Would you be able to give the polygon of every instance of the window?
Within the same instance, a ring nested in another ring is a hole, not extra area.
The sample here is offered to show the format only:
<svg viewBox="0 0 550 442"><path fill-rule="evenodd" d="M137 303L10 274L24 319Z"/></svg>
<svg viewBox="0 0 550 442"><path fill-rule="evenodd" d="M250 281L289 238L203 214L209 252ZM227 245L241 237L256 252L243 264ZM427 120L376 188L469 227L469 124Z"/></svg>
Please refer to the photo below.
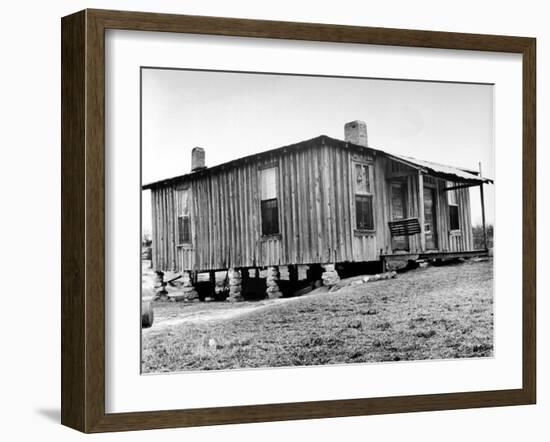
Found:
<svg viewBox="0 0 550 442"><path fill-rule="evenodd" d="M261 179L261 225L262 235L272 235L279 234L279 225L278 204L277 173L278 169L276 166L263 169L260 171Z"/></svg>
<svg viewBox="0 0 550 442"><path fill-rule="evenodd" d="M447 197L449 209L449 228L452 232L452 230L460 230L459 219L459 208L457 194L457 190L447 190ZM455 184L451 182L447 182L446 187L453 187Z"/></svg>
<svg viewBox="0 0 550 442"><path fill-rule="evenodd" d="M374 230L373 196L372 181L373 183L373 169L371 165L369 165L358 163L354 163L354 172L355 178L354 182L355 192L356 222L356 230Z"/></svg>
<svg viewBox="0 0 550 442"><path fill-rule="evenodd" d="M373 230L374 226L373 225L372 200L372 195L356 195L356 211L357 229L362 230Z"/></svg>
<svg viewBox="0 0 550 442"><path fill-rule="evenodd" d="M458 230L460 229L459 222L458 205L449 205L450 215L450 230Z"/></svg>
<svg viewBox="0 0 550 442"><path fill-rule="evenodd" d="M183 244L191 242L191 231L189 211L189 189L182 189L177 191L177 228L178 244Z"/></svg>

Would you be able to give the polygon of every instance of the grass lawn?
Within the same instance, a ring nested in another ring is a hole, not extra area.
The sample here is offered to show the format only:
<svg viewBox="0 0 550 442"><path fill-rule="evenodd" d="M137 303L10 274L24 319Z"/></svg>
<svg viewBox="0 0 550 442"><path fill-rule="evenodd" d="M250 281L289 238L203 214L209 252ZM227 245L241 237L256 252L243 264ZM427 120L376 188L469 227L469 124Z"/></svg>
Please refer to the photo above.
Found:
<svg viewBox="0 0 550 442"><path fill-rule="evenodd" d="M314 365L433 359L484 357L493 356L493 264L492 260L413 270L392 279L346 287L336 292L326 294L326 289L318 289L317 293L283 302L264 301L264 306L234 317L176 323L143 331L142 369L144 373L177 371ZM225 310L233 312L262 304L247 302L234 304L226 303L155 303L155 323L186 316Z"/></svg>

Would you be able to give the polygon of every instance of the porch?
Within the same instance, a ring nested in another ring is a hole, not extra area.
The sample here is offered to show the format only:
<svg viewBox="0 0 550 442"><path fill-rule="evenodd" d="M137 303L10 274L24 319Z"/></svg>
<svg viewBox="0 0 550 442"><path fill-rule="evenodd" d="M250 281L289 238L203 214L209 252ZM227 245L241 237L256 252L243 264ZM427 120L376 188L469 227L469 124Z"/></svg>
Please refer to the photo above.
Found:
<svg viewBox="0 0 550 442"><path fill-rule="evenodd" d="M397 261L402 262L406 265L409 261L430 260L447 260L461 258L466 258L485 257L489 256L489 250L485 249L477 250L457 252L428 251L417 253L399 253L381 254L380 258L382 262L382 272L386 272L388 269L388 264L393 261Z"/></svg>
<svg viewBox="0 0 550 442"><path fill-rule="evenodd" d="M387 215L386 222L387 236L385 247L380 249L380 259L387 259L393 257L400 259L423 259L427 258L440 259L458 257L477 256L487 252L488 248L485 214L484 184L494 183L492 179L483 178L480 163L478 172L470 170L460 169L405 157L392 156L386 172L387 203ZM472 233L470 197L469 189L473 187L479 188L480 196L483 236L482 243L474 244Z"/></svg>

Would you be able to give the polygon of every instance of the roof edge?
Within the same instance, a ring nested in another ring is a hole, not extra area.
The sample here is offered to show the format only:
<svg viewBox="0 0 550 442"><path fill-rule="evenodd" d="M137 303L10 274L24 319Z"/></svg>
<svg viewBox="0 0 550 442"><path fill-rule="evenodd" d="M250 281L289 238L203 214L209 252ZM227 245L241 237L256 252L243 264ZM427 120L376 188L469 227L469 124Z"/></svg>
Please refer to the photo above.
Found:
<svg viewBox="0 0 550 442"><path fill-rule="evenodd" d="M362 150L367 150L384 155L391 159L405 164L408 166L439 177L458 180L473 183L494 183L493 179L483 177L479 177L479 173L473 170L435 163L424 160L420 160L410 157L389 153L379 149L357 145L346 141L330 137L326 135L321 135L316 137L295 143L244 156L233 160L210 167L185 174L156 181L142 185L142 190L148 190L165 185L183 180L188 177L197 176L197 177L230 167L240 163L249 161L253 159L282 152L288 149L303 148L309 147L313 144L319 144L324 145L328 143L341 147L351 147ZM441 169L448 169L451 171L446 172ZM453 170L458 173L452 173ZM466 174L471 176L464 176Z"/></svg>

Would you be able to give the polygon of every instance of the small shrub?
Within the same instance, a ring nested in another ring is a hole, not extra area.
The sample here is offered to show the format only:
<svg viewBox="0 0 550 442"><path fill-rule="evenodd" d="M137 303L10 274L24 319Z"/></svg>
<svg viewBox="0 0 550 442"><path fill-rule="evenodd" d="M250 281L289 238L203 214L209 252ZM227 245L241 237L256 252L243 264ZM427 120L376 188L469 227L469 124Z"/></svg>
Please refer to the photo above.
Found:
<svg viewBox="0 0 550 442"><path fill-rule="evenodd" d="M425 338L427 339L432 337L436 334L435 330L432 329L428 331L423 331L416 333L416 336L420 338Z"/></svg>
<svg viewBox="0 0 550 442"><path fill-rule="evenodd" d="M486 352L492 350L493 346L488 344L482 343L483 344L475 345L473 347L473 352L475 353L479 353Z"/></svg>
<svg viewBox="0 0 550 442"><path fill-rule="evenodd" d="M390 323L386 321L387 322L384 322L376 324L375 328L376 328L380 330L387 330L392 327Z"/></svg>

